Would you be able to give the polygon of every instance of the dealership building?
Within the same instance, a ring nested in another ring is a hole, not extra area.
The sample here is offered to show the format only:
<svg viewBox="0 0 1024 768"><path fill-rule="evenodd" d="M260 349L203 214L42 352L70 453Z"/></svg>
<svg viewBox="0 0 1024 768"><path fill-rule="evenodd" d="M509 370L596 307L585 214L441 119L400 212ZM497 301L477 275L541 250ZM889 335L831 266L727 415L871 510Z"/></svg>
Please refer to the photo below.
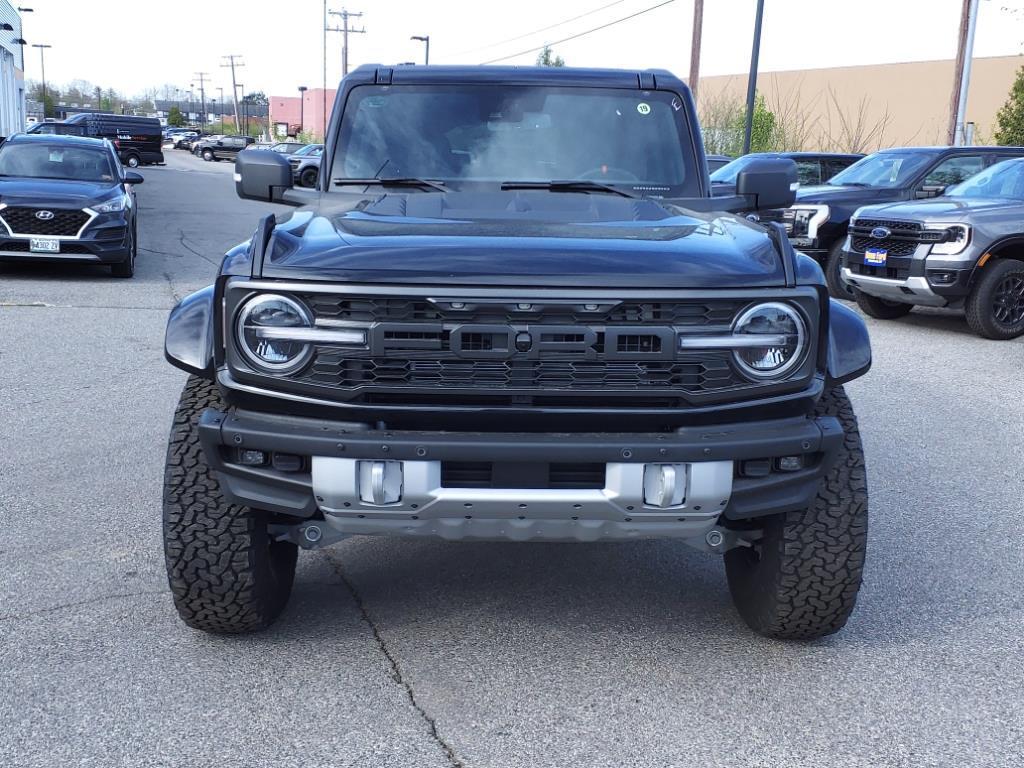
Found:
<svg viewBox="0 0 1024 768"><path fill-rule="evenodd" d="M20 16L8 0L0 0L0 136L7 136L25 129L25 99L22 25Z"/></svg>

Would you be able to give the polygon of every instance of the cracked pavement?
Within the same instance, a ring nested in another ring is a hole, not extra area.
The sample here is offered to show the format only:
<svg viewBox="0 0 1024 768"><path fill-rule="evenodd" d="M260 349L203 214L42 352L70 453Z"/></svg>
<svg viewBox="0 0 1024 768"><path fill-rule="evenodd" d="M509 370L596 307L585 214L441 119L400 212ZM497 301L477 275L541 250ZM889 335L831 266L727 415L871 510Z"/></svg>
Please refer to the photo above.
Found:
<svg viewBox="0 0 1024 768"><path fill-rule="evenodd" d="M139 264L134 280L113 280L101 267L0 266L0 766L441 766L465 768L596 766L908 766L1017 766L1024 751L1024 566L1020 538L1024 412L1016 393L1024 342L987 342L972 337L958 313L923 310L897 322L870 322L877 360L871 375L849 387L865 435L873 522L865 585L849 628L828 640L806 645L772 642L751 635L732 612L720 560L671 542L569 545L351 539L323 552L301 554L292 601L278 624L257 636L217 638L191 631L178 621L167 592L160 540L160 484L167 429L185 376L162 361L162 328L174 300L208 283L224 250L248 236L268 207L235 198L229 163L211 164L170 151L167 167L142 169Z"/></svg>

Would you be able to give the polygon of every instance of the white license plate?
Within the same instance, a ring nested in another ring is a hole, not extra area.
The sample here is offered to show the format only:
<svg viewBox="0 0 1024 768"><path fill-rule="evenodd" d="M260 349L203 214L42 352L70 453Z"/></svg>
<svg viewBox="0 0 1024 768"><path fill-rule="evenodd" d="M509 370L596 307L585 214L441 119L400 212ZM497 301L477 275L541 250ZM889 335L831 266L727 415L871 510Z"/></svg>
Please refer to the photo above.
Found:
<svg viewBox="0 0 1024 768"><path fill-rule="evenodd" d="M32 238L30 241L30 251L41 253L60 253L60 241L55 239L43 238Z"/></svg>
<svg viewBox="0 0 1024 768"><path fill-rule="evenodd" d="M864 265L880 266L887 264L887 249L870 248L866 250L864 257Z"/></svg>

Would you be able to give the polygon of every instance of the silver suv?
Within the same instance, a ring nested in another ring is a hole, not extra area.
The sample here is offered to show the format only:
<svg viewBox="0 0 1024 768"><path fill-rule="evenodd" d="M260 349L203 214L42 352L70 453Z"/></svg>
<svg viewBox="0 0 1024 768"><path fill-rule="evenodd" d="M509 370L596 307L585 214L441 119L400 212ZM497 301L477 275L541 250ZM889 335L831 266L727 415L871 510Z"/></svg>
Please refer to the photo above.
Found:
<svg viewBox="0 0 1024 768"><path fill-rule="evenodd" d="M1008 340L1024 334L1024 158L1000 162L931 200L865 206L854 212L844 248L842 280L854 289L856 301L863 311L874 318L893 319L908 314L915 305L964 308L968 324L977 334L990 339Z"/></svg>

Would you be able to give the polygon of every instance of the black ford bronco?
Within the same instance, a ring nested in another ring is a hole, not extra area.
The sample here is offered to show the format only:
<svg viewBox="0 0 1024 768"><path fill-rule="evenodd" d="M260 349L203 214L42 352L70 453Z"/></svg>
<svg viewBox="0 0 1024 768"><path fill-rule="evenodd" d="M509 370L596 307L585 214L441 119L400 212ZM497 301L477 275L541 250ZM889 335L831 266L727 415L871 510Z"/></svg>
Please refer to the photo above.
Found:
<svg viewBox="0 0 1024 768"><path fill-rule="evenodd" d="M797 172L791 159L759 159L738 175L735 196L713 199L691 93L681 81L665 71L367 66L344 78L339 90L316 189L296 189L288 159L273 152L239 153L234 170L241 197L300 206L288 215L264 217L251 239L228 252L214 284L184 299L172 312L166 334L166 358L190 374L173 422L165 474L164 535L169 582L179 615L192 627L222 634L260 629L280 615L291 590L298 552L366 534L456 539L605 542L669 537L722 556L735 605L749 626L771 637L809 639L839 630L853 609L864 562L868 512L865 468L856 419L842 384L868 371L871 353L866 328L855 312L830 300L820 267L792 249L780 224L759 225L742 214L791 205Z"/></svg>

